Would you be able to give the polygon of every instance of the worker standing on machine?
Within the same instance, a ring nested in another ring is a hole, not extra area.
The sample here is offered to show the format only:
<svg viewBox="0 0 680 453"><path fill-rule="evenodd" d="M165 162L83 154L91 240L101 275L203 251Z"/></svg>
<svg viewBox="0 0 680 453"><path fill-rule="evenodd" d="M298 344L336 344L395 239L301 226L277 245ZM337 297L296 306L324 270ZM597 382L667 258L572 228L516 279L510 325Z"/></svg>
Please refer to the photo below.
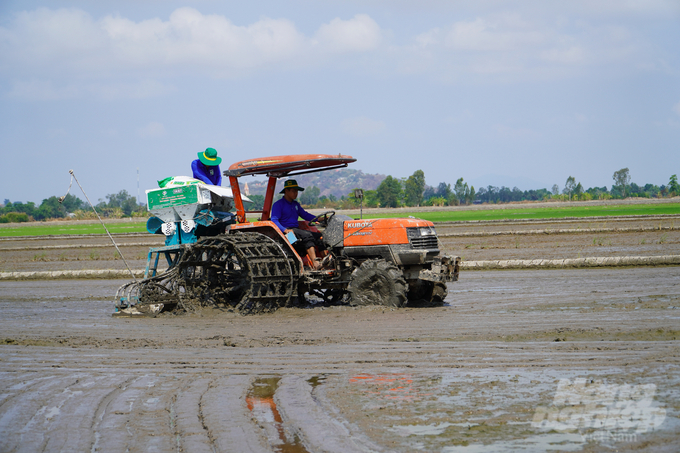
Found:
<svg viewBox="0 0 680 453"><path fill-rule="evenodd" d="M315 244L324 247L321 240L322 234L305 230L299 228L298 217L308 221L315 219L314 215L304 210L296 200L299 191L304 191L305 189L299 186L296 180L291 179L284 182L284 188L280 193L284 195L281 199L274 203L271 210L271 221L285 234L293 232L302 249L306 251L311 260L314 269L321 269L321 264L317 259L315 248Z"/></svg>
<svg viewBox="0 0 680 453"><path fill-rule="evenodd" d="M193 178L198 179L208 184L219 186L221 186L222 176L219 165L223 159L217 156L217 151L213 148L208 148L203 152L198 152L198 159L194 160L191 165L193 173Z"/></svg>

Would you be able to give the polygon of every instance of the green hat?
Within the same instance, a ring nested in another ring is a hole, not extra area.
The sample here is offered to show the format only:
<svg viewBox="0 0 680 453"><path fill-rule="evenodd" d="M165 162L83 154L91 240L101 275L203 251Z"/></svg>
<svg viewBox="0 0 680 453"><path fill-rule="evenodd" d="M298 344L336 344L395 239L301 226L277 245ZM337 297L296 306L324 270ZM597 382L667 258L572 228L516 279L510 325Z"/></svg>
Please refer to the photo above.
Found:
<svg viewBox="0 0 680 453"><path fill-rule="evenodd" d="M203 152L199 152L198 155L199 158L202 163L207 166L216 166L220 164L222 160L221 158L217 156L217 151L213 148L208 148Z"/></svg>
<svg viewBox="0 0 680 453"><path fill-rule="evenodd" d="M294 188L299 190L300 191L304 191L305 189L299 186L298 185L296 180L292 179L290 180L285 181L283 190L279 193L283 194L284 193L286 189Z"/></svg>

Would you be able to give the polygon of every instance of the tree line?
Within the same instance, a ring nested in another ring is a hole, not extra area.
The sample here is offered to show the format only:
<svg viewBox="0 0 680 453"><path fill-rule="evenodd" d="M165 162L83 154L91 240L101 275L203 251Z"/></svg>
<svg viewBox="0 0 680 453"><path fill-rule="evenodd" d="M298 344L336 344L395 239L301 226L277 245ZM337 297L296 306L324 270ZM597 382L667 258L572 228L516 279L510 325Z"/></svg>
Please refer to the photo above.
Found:
<svg viewBox="0 0 680 453"><path fill-rule="evenodd" d="M61 199L55 196L44 199L39 206L32 202L23 203L18 201L12 202L6 198L0 210L0 223L26 222L35 220L39 221L52 219L69 218L79 219L96 218L90 206L79 198L69 193ZM137 203L136 198L129 194L125 189L115 194L106 195L106 201L100 199L96 208L101 217L119 218L137 215L146 216L146 207Z"/></svg>
<svg viewBox="0 0 680 453"><path fill-rule="evenodd" d="M418 170L406 178L385 177L375 190L365 190L361 199L356 196L356 190L340 197L320 195L320 189L314 185L299 194L298 202L310 208L351 209L362 205L366 207L391 207L448 206L468 205L474 203L502 203L524 201L557 201L622 199L628 197L656 198L680 195L680 187L676 173L671 175L668 184L659 186L652 184L639 185L632 182L629 169L623 168L613 173L613 183L608 190L607 186L586 188L572 176L568 177L561 191L556 183L551 189L521 190L516 187L512 189L504 186L498 187L490 185L476 190L461 177L453 184L442 182L435 187L426 184L424 171ZM68 217L77 219L94 218L94 214L87 204L75 196L69 194L60 201L56 195L43 200L41 204L4 201L4 206L0 207L0 223L21 222L64 218ZM147 215L146 206L138 203L135 197L123 190L115 194L106 195L106 200L99 200L96 209L102 217L116 218ZM253 210L263 209L264 195L250 195L254 203L249 208Z"/></svg>
<svg viewBox="0 0 680 453"><path fill-rule="evenodd" d="M356 199L353 191L339 199L332 197L319 197L320 190L316 187L308 188L305 192L301 192L298 201L307 207L346 209L358 207L361 203L367 207L406 207L429 206L453 206L486 203L490 204L527 201L561 201L622 199L628 197L656 198L680 195L680 188L676 175L671 176L668 184L659 186L652 184L639 185L631 181L629 168L624 168L615 172L612 177L614 183L609 190L607 186L586 188L572 176L568 177L561 192L558 185L554 184L551 191L545 188L522 191L516 187L511 189L504 186L498 187L490 185L477 190L460 177L453 186L443 181L436 186L430 186L425 183L425 176L423 170L417 170L410 177L398 179L388 175L375 190L365 190L363 200Z"/></svg>

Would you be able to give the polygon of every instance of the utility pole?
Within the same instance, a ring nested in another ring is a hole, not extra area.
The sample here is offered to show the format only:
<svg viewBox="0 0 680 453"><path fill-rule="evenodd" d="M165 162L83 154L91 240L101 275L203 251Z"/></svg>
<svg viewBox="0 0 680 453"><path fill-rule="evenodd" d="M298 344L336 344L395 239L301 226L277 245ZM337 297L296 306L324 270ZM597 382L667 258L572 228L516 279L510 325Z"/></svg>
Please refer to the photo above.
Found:
<svg viewBox="0 0 680 453"><path fill-rule="evenodd" d="M363 189L358 188L354 190L354 195L355 199L359 199L360 201L360 219L363 219L363 202L364 194Z"/></svg>

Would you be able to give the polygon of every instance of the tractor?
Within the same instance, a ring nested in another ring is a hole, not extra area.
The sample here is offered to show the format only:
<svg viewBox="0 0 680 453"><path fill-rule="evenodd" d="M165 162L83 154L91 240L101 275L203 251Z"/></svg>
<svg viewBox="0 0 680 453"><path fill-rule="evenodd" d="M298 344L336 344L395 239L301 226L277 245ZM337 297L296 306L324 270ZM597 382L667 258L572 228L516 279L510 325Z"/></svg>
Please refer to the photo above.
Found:
<svg viewBox="0 0 680 453"><path fill-rule="evenodd" d="M188 188L199 194L186 196L179 192L189 186L180 185L164 192L160 189L147 191L148 209L158 216L148 219L147 230L166 235L166 246L150 249L144 280L123 285L116 295L116 315L154 314L179 308L187 311L206 306L229 309L245 314L268 312L284 307L317 304L381 305L400 308L411 302L442 304L447 294L446 283L458 280L460 258L442 255L433 222L410 217L394 219L356 219L331 211L324 212L310 221L299 221L300 228L321 232L324 246L318 248L316 256L322 258L323 267L317 270L304 250L297 249L294 236L282 233L270 218L278 179L315 172L342 168L357 160L350 156L314 154L278 156L245 160L231 165L223 174L229 179L230 189L198 184ZM238 179L247 176L267 176L268 182L262 211L246 211L245 205L249 200L241 192ZM162 255L167 259L168 269L157 273L158 261Z"/></svg>

